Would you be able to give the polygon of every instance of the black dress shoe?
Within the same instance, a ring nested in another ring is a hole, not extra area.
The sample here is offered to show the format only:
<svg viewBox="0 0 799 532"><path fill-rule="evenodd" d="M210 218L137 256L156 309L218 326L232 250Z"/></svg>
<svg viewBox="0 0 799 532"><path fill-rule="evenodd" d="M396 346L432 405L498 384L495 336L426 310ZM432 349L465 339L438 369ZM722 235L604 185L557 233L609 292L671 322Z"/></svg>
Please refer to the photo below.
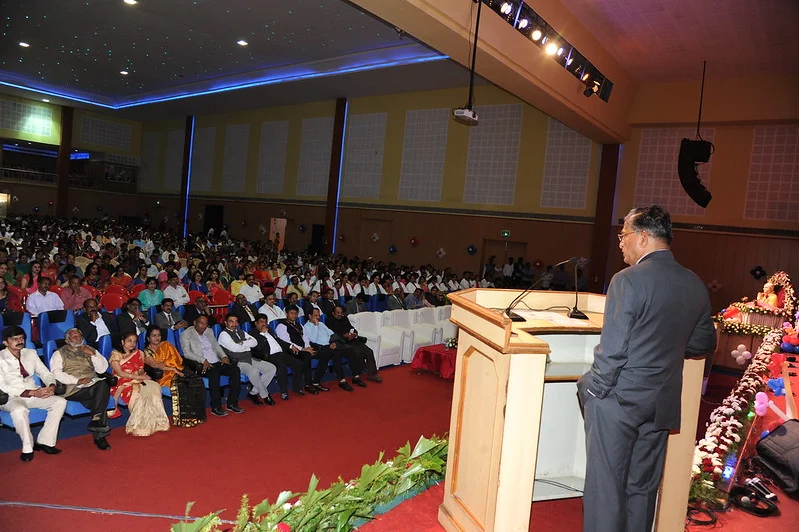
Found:
<svg viewBox="0 0 799 532"><path fill-rule="evenodd" d="M227 405L227 410L232 412L236 414L240 414L244 412L243 408L242 410L238 405L229 405L231 404Z"/></svg>
<svg viewBox="0 0 799 532"><path fill-rule="evenodd" d="M91 432L104 432L108 430L107 424L105 424L99 420L93 420L87 425L87 430Z"/></svg>
<svg viewBox="0 0 799 532"><path fill-rule="evenodd" d="M302 390L298 390L294 392L297 395L302 396L306 395L304 391Z"/></svg>
<svg viewBox="0 0 799 532"><path fill-rule="evenodd" d="M34 457L34 453L33 452L27 453L21 453L20 456L20 460L24 462L28 462L32 461Z"/></svg>
<svg viewBox="0 0 799 532"><path fill-rule="evenodd" d="M101 450L109 450L111 447L106 438L105 437L101 437L101 438L94 439L94 444Z"/></svg>
<svg viewBox="0 0 799 532"><path fill-rule="evenodd" d="M255 405L259 405L260 406L264 404L258 395L248 394L247 396Z"/></svg>
<svg viewBox="0 0 799 532"><path fill-rule="evenodd" d="M305 388L305 390L309 393L313 395L317 395L319 392L319 391L315 386L311 385L306 385Z"/></svg>
<svg viewBox="0 0 799 532"><path fill-rule="evenodd" d="M228 415L228 414L225 410L220 407L216 407L211 409L211 414L219 417L223 417Z"/></svg>
<svg viewBox="0 0 799 532"><path fill-rule="evenodd" d="M287 393L281 393L281 399L284 400L289 400L289 394ZM305 393L300 391L299 394L304 395L304 394ZM297 393L299 392L294 392Z"/></svg>
<svg viewBox="0 0 799 532"><path fill-rule="evenodd" d="M367 384L363 382L360 378L354 378L352 381L352 383L360 387L367 387Z"/></svg>
<svg viewBox="0 0 799 532"><path fill-rule="evenodd" d="M315 389L322 392L328 392L329 390L330 389L320 384L314 384Z"/></svg>
<svg viewBox="0 0 799 532"><path fill-rule="evenodd" d="M267 395L267 396L264 400L267 405L271 406L275 406L276 402L272 399L271 395Z"/></svg>
<svg viewBox="0 0 799 532"><path fill-rule="evenodd" d="M61 450L53 446L49 446L37 443L34 443L34 451L42 451L49 455L53 455L58 454L62 452Z"/></svg>
<svg viewBox="0 0 799 532"><path fill-rule="evenodd" d="M342 389L349 392L354 391L354 390L350 384L345 381L341 381L338 385Z"/></svg>

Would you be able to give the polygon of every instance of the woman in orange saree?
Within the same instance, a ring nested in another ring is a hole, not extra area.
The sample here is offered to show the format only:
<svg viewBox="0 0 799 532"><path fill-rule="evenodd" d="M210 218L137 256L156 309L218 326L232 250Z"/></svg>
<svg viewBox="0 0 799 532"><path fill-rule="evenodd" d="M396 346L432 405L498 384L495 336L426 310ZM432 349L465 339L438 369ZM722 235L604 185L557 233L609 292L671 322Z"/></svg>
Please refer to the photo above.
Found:
<svg viewBox="0 0 799 532"><path fill-rule="evenodd" d="M129 406L130 416L126 424L126 433L136 436L149 436L156 432L169 430L169 421L164 409L160 386L147 375L144 370L144 358L142 352L136 347L137 336L134 332L123 334L121 345L121 350L113 350L110 357L110 364L113 369L113 373L118 377L118 384L111 389L111 393L117 404L114 417L117 417L118 405L120 398Z"/></svg>

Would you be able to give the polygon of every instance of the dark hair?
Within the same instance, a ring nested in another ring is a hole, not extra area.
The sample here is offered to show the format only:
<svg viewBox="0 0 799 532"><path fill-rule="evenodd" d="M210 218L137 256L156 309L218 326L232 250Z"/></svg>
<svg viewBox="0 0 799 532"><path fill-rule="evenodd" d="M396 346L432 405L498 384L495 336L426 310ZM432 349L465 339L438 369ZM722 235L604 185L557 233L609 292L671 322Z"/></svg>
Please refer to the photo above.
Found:
<svg viewBox="0 0 799 532"><path fill-rule="evenodd" d="M178 277L177 273L173 272L171 272L167 274L167 280L179 278Z"/></svg>
<svg viewBox="0 0 799 532"><path fill-rule="evenodd" d="M152 324L147 327L145 334L145 339L147 344L149 345L150 336L153 331L157 330L161 333L162 341L166 341L167 334L165 334L165 330L154 324Z"/></svg>
<svg viewBox="0 0 799 532"><path fill-rule="evenodd" d="M268 321L267 322L267 324L269 320L267 315L260 313L256 315L255 320L256 322L263 319L264 320Z"/></svg>
<svg viewBox="0 0 799 532"><path fill-rule="evenodd" d="M151 276L152 277L147 277L145 281L145 286L149 284L151 281L156 283L157 286L157 280L156 278Z"/></svg>
<svg viewBox="0 0 799 532"><path fill-rule="evenodd" d="M174 306L174 300L171 298L165 298L163 299L162 299L161 303L162 307L164 303L172 303Z"/></svg>
<svg viewBox="0 0 799 532"><path fill-rule="evenodd" d="M21 335L27 340L27 336L25 331L22 327L15 325L5 327L2 331L2 340L6 341L13 337Z"/></svg>
<svg viewBox="0 0 799 532"><path fill-rule="evenodd" d="M236 318L238 321L238 316L234 314L230 313L227 313L224 318L225 323L228 319L232 318Z"/></svg>
<svg viewBox="0 0 799 532"><path fill-rule="evenodd" d="M134 302L140 304L141 304L141 301L139 299L135 298L129 298L125 304L126 308L127 307L134 303Z"/></svg>
<svg viewBox="0 0 799 532"><path fill-rule="evenodd" d="M672 224L669 212L659 205L650 205L652 206L635 208L630 211L625 218L625 221L629 221L632 229L636 231L646 231L649 235L670 245L673 237L672 230Z"/></svg>
<svg viewBox="0 0 799 532"><path fill-rule="evenodd" d="M119 351L124 352L124 343L127 338L131 336L138 338L138 336L135 332L130 331L120 335L118 347Z"/></svg>
<svg viewBox="0 0 799 532"><path fill-rule="evenodd" d="M299 309L297 305L288 305L285 309L285 313L288 314L288 312L293 311L299 312Z"/></svg>

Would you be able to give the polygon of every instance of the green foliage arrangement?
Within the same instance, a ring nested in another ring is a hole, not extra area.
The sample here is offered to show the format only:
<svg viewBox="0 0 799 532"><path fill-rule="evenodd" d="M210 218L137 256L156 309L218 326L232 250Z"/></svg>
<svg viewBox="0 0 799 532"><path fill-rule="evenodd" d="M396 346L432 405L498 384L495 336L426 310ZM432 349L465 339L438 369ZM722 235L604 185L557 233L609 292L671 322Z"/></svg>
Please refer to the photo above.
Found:
<svg viewBox="0 0 799 532"><path fill-rule="evenodd" d="M421 437L412 450L409 443L397 450L397 454L392 460L384 461L382 452L374 464L363 466L360 477L345 483L342 479L323 490L318 490L318 478L312 474L307 492L303 493L281 492L273 504L267 499L251 507L247 495L243 495L236 521L230 528L219 517L223 509L198 519L189 518L192 502L187 505L186 520L172 526L172 532L212 532L224 529L236 532L322 532L327 531L346 532L373 518L376 513L385 513L391 503L415 494L443 480L445 474L448 443L446 439L434 436L430 438Z"/></svg>

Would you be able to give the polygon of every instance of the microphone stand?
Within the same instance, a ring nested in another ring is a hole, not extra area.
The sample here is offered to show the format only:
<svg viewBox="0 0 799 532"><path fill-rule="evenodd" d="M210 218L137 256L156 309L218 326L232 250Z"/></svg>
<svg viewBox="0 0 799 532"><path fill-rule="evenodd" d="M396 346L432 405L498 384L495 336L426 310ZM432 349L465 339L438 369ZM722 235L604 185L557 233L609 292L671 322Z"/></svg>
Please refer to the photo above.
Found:
<svg viewBox="0 0 799 532"><path fill-rule="evenodd" d="M578 297L577 272L577 263L574 266L574 275L575 297L575 303L573 308L568 312L567 316L572 319L578 319L587 320L589 319L587 315L578 309Z"/></svg>
<svg viewBox="0 0 799 532"><path fill-rule="evenodd" d="M525 318L511 311L520 300L534 288L543 278L547 274L546 269L543 274L526 289L515 298L514 299L505 310L505 313L509 319L514 322L523 322L527 320ZM553 269L563 264L574 261L577 262L577 257L571 257L571 258L564 260L553 266Z"/></svg>

